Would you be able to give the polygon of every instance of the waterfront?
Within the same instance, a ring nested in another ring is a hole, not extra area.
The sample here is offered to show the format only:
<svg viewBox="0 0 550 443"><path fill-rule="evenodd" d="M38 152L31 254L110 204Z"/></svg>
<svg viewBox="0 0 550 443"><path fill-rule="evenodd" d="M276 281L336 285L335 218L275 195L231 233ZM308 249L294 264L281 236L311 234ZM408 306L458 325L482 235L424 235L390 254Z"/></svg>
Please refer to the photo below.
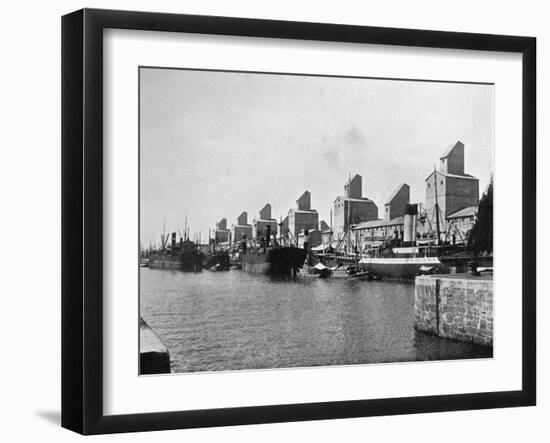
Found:
<svg viewBox="0 0 550 443"><path fill-rule="evenodd" d="M457 342L435 337L414 330L414 282L372 282L337 279L314 279L294 280L264 275L254 275L239 271L188 273L140 268L140 313L170 351L172 372L231 370L359 364L425 360L438 360L492 357L492 348Z"/></svg>

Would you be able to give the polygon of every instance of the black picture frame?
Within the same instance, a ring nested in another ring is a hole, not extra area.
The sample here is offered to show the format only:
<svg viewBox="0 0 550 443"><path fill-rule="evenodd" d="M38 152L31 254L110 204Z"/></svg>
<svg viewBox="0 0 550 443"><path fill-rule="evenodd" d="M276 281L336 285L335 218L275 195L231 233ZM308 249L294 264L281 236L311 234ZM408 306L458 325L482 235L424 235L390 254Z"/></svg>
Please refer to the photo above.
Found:
<svg viewBox="0 0 550 443"><path fill-rule="evenodd" d="M536 38L527 37L432 31L207 16L83 9L64 16L62 20L62 426L83 434L94 434L340 418L525 406L536 404ZM103 411L103 296L102 292L103 242L103 30L108 28L324 41L507 52L522 54L522 159L523 163L522 252L522 389L516 391L492 392L298 404L275 405L106 416Z"/></svg>

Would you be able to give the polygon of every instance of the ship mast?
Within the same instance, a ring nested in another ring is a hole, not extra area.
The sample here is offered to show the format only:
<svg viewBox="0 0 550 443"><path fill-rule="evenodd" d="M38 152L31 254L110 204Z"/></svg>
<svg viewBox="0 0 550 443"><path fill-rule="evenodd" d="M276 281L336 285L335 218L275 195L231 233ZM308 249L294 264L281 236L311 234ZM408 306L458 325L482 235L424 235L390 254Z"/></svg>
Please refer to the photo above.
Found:
<svg viewBox="0 0 550 443"><path fill-rule="evenodd" d="M347 236L346 249L346 251L349 255L350 251L351 234L350 223L350 219L351 199L350 194L351 178L351 173L349 173L347 195L348 199L347 212L347 231L345 235Z"/></svg>
<svg viewBox="0 0 550 443"><path fill-rule="evenodd" d="M437 244L439 244L440 238L440 234L439 213L438 197L437 188L437 172L434 164L434 179L435 201L435 206L436 226L437 240Z"/></svg>
<svg viewBox="0 0 550 443"><path fill-rule="evenodd" d="M330 222L329 241L329 247L332 247L333 239L333 210L331 207L330 212Z"/></svg>
<svg viewBox="0 0 550 443"><path fill-rule="evenodd" d="M166 225L165 218L164 218L163 222L163 226L162 243L162 251L164 254L166 243Z"/></svg>

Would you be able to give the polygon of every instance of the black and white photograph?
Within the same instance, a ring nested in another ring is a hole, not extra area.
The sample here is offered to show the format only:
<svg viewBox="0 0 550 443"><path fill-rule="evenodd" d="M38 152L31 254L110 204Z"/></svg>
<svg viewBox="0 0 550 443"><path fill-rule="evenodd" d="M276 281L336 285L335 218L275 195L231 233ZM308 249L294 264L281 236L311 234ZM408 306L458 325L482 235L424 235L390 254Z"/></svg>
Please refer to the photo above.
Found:
<svg viewBox="0 0 550 443"><path fill-rule="evenodd" d="M494 84L406 79L324 76L310 74L226 71L140 66L139 71L139 307L140 375L154 374L294 368L493 358L493 276Z"/></svg>
<svg viewBox="0 0 550 443"><path fill-rule="evenodd" d="M544 377L550 367L550 322L546 321L550 240L545 228L550 217L550 156L543 153L550 115L550 88L542 84L550 72L550 28L544 2L464 1L447 5L435 0L378 2L290 0L263 2L248 0L168 1L126 0L29 2L3 4L2 135L2 307L2 442L73 442L92 435L95 442L167 443L184 441L253 443L369 441L409 443L545 442L549 434L550 388Z"/></svg>

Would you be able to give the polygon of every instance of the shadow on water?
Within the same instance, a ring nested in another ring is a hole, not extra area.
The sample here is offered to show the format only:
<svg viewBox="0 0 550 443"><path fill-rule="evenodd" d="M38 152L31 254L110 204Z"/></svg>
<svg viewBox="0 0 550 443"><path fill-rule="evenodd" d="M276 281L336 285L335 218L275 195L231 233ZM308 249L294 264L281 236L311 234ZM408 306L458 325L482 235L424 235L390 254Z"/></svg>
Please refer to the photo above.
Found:
<svg viewBox="0 0 550 443"><path fill-rule="evenodd" d="M422 361L435 360L465 359L482 358L493 358L493 348L489 347L442 338L420 331L414 331L414 346L416 353L416 360Z"/></svg>

